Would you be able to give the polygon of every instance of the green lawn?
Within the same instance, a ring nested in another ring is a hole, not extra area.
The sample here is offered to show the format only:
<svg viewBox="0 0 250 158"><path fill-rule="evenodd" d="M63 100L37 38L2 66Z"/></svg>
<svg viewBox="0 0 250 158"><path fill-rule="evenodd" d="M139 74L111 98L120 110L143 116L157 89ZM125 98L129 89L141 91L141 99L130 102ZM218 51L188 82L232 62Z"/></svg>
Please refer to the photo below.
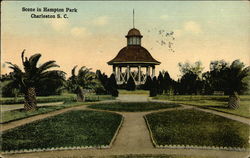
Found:
<svg viewBox="0 0 250 158"><path fill-rule="evenodd" d="M27 149L46 148L56 147L83 146L92 146L109 145L122 119L122 116L117 114L105 112L87 111L80 110L78 111L72 111L52 117L38 121L25 125L6 131L2 133L2 151L13 150Z"/></svg>
<svg viewBox="0 0 250 158"><path fill-rule="evenodd" d="M68 102L63 104L54 106L47 106L37 107L39 108L35 111L25 111L24 109L20 109L8 111L1 112L2 118L0 123L6 123L17 120L22 119L33 116L50 112L58 110L65 108L76 106L82 105L85 104L85 105L88 103L76 102Z"/></svg>
<svg viewBox="0 0 250 158"><path fill-rule="evenodd" d="M240 96L241 101L240 104L240 108L235 110L227 108L227 106L228 96L217 96L209 95L211 96L205 95L206 96L198 95L187 95L182 95L170 96L161 95L154 97L154 99L167 100L173 101L175 103L182 103L184 104L197 106L223 112L232 114L248 118L250 118L250 111L249 113L250 105L250 96L244 95L246 96Z"/></svg>
<svg viewBox="0 0 250 158"><path fill-rule="evenodd" d="M104 100L115 100L115 97L114 97L110 95L102 95L88 94L85 99L86 102L103 101Z"/></svg>
<svg viewBox="0 0 250 158"><path fill-rule="evenodd" d="M147 90L138 90L130 91L121 89L117 90L119 91L119 94L132 94L141 95L145 95L149 96L149 91Z"/></svg>
<svg viewBox="0 0 250 158"><path fill-rule="evenodd" d="M37 96L37 102L40 103L58 102L69 102L76 101L76 95L71 93L66 93L66 94L51 96ZM89 102L96 101L107 100L111 100L115 98L110 95L97 95L93 93L89 93L87 94L86 95L86 101ZM14 98L15 97L11 97L7 98L0 98L1 105L2 104L20 104L24 103L24 97L20 97Z"/></svg>
<svg viewBox="0 0 250 158"><path fill-rule="evenodd" d="M209 157L205 156L207 157L201 156L191 156L175 155L120 155L116 156L106 156L101 158L216 158L214 157Z"/></svg>
<svg viewBox="0 0 250 158"><path fill-rule="evenodd" d="M56 102L67 101L72 101L76 100L75 96L73 95L56 95L54 96L38 96L37 98L37 102L40 103ZM11 97L13 98L9 97L11 98L0 98L1 105L2 104L20 104L24 103L24 97L16 97L18 98Z"/></svg>
<svg viewBox="0 0 250 158"><path fill-rule="evenodd" d="M114 111L125 111L129 112L146 111L162 109L178 107L181 106L176 104L170 103L172 104L166 103L148 102L115 102L113 103L99 103L90 105L89 107L95 109L109 110Z"/></svg>
<svg viewBox="0 0 250 158"><path fill-rule="evenodd" d="M176 110L172 111L162 112L151 114L146 115L153 137L158 145L196 145L201 146L234 147L249 148L249 142L248 144L250 130L248 125L232 120L216 115L192 109L186 110Z"/></svg>

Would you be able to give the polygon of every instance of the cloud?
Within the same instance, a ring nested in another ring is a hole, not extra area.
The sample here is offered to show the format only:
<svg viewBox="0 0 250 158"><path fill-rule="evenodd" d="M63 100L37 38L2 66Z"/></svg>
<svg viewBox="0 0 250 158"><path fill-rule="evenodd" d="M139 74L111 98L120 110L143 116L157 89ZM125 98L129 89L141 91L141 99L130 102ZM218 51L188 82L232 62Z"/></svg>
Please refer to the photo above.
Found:
<svg viewBox="0 0 250 158"><path fill-rule="evenodd" d="M99 26L103 26L107 24L108 24L109 20L109 17L105 16L99 16L101 17L97 17L97 18L92 20L92 24Z"/></svg>
<svg viewBox="0 0 250 158"><path fill-rule="evenodd" d="M160 18L161 19L165 20L169 18L169 16L167 15L161 15Z"/></svg>
<svg viewBox="0 0 250 158"><path fill-rule="evenodd" d="M67 28L69 25L68 21L63 19L55 19L51 20L48 21L47 19L45 23L46 23L50 24L53 29L57 31L61 31Z"/></svg>
<svg viewBox="0 0 250 158"><path fill-rule="evenodd" d="M82 36L80 37L88 35L89 33L85 27L73 27L70 32L73 36L77 37Z"/></svg>
<svg viewBox="0 0 250 158"><path fill-rule="evenodd" d="M185 23L184 26L184 30L187 31L197 34L201 33L202 31L200 24L196 23L198 22L193 21L189 21Z"/></svg>

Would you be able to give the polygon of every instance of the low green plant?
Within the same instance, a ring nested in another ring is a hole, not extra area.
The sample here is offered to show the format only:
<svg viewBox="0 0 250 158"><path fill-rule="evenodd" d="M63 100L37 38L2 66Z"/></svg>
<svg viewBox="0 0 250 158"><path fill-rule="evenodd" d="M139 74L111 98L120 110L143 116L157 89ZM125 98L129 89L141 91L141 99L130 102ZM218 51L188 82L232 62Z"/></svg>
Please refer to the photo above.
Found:
<svg viewBox="0 0 250 158"><path fill-rule="evenodd" d="M37 103L41 103L56 102L62 102L60 101L66 102L67 100L67 102L76 100L76 98L74 96L70 95L65 95L67 96L61 95L58 95L54 96L38 96L37 99ZM23 104L24 102L24 98L22 97L19 97L15 98L0 98L1 105L2 104Z"/></svg>
<svg viewBox="0 0 250 158"><path fill-rule="evenodd" d="M65 102L65 103L60 105L54 106L47 106L37 107L39 108L35 111L26 111L23 109L18 109L9 111L5 111L0 114L2 114L1 123L6 123L22 119L37 115L42 114L43 114L54 111L69 107L78 106L78 105L82 105L84 103L70 102Z"/></svg>
<svg viewBox="0 0 250 158"><path fill-rule="evenodd" d="M146 115L153 137L158 145L190 145L207 146L230 147L235 147L248 148L249 146L248 142L250 129L248 125L237 121L232 120L216 115L192 109L186 110L177 110L157 113Z"/></svg>
<svg viewBox="0 0 250 158"><path fill-rule="evenodd" d="M151 102L115 102L113 103L100 103L91 105L88 107L95 109L99 109L115 111L126 111L131 112L142 111L146 111L162 109L171 108L179 107L181 105L170 103L172 104L167 103Z"/></svg>
<svg viewBox="0 0 250 158"><path fill-rule="evenodd" d="M61 147L84 146L92 146L109 145L122 119L122 116L114 113L91 111L86 111L81 110L77 111L72 111L58 115L28 124L6 131L2 132L2 150L5 151L12 150L31 149L44 148Z"/></svg>
<svg viewBox="0 0 250 158"><path fill-rule="evenodd" d="M134 155L136 154L132 154L130 155L124 155L106 156L104 157L106 158L214 158L216 157L200 156L193 156L177 155L166 155L160 154L162 155L157 154L159 155L153 155L149 154L145 155L145 154L140 155L138 154ZM101 158L105 158L103 157L101 157Z"/></svg>

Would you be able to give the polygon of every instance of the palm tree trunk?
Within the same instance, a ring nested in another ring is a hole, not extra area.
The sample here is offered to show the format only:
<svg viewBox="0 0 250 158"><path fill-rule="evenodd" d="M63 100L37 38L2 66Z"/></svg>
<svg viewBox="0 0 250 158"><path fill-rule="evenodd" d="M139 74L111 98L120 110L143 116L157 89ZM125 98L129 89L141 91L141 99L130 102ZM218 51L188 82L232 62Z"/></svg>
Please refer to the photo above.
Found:
<svg viewBox="0 0 250 158"><path fill-rule="evenodd" d="M77 101L80 102L84 102L85 100L85 95L83 90L82 87L78 86L77 91Z"/></svg>
<svg viewBox="0 0 250 158"><path fill-rule="evenodd" d="M232 109L236 109L239 108L240 104L240 99L237 93L238 92L232 92L234 93L229 96L228 107Z"/></svg>
<svg viewBox="0 0 250 158"><path fill-rule="evenodd" d="M29 87L26 92L25 94L24 107L25 110L28 111L36 110L37 108L36 92L34 87Z"/></svg>

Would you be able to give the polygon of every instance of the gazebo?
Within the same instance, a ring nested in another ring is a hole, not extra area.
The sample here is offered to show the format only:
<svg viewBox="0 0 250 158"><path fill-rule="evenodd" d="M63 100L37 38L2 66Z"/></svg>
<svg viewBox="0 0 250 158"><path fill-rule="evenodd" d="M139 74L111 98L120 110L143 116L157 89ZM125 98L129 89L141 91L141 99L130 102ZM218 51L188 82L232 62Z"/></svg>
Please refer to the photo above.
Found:
<svg viewBox="0 0 250 158"><path fill-rule="evenodd" d="M113 66L113 74L115 74L116 80L118 85L120 85L126 83L130 77L131 76L134 80L136 85L140 85L145 83L147 76L150 76L152 79L155 75L155 65L159 65L161 63L160 62L154 59L151 55L148 50L141 46L141 38L143 37L138 29L134 28L133 28L128 31L127 37L126 35L127 41L127 46L121 49L115 58L106 63Z"/></svg>

